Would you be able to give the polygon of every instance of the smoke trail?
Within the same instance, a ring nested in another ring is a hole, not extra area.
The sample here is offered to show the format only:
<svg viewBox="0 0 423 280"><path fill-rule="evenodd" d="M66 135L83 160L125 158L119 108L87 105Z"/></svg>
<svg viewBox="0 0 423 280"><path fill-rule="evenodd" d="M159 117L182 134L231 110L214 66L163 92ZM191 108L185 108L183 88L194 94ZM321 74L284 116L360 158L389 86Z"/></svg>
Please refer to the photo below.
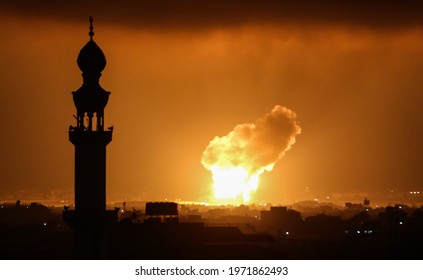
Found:
<svg viewBox="0 0 423 280"><path fill-rule="evenodd" d="M244 201L249 199L249 194L257 188L258 184L258 177L265 171L271 171L275 163L284 156L285 152L288 151L295 142L295 136L301 133L301 129L295 120L296 114L292 111L280 105L276 105L271 111L251 124L246 123L235 126L234 129L225 136L221 137L216 136L204 150L201 161L204 167L212 172L215 185L215 191L220 192L216 188L217 180L221 180L221 178L232 178L238 174L245 172L241 179L244 186L232 191L232 197L235 196L234 193L242 194ZM235 188L233 180L228 184L219 188ZM232 172L222 176L222 170L232 170ZM227 193L231 191L221 189Z"/></svg>

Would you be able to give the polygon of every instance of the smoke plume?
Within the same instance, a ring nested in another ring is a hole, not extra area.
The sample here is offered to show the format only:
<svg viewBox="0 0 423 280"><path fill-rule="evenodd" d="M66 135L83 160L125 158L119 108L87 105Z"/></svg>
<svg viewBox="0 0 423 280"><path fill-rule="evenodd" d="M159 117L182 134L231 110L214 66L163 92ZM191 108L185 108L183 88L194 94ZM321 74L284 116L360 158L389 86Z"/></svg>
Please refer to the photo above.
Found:
<svg viewBox="0 0 423 280"><path fill-rule="evenodd" d="M214 172L215 168L222 169L228 169L241 168L248 172L249 177L257 177L265 171L271 171L275 163L284 156L285 152L288 151L295 142L295 137L301 133L301 128L295 120L296 116L295 112L277 104L271 111L255 121L255 123L238 124L234 129L225 136L221 137L216 136L209 144L203 153L201 162L205 168Z"/></svg>

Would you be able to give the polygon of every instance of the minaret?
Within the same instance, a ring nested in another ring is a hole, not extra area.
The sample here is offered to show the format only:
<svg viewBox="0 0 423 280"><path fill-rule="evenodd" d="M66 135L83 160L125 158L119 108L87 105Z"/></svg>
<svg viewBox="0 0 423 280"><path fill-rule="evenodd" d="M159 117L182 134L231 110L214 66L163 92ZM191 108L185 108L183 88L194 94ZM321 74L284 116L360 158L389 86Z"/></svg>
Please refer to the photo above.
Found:
<svg viewBox="0 0 423 280"><path fill-rule="evenodd" d="M106 146L112 141L112 127L104 130L104 109L108 101L110 92L104 90L99 84L99 80L106 65L106 59L103 52L93 39L94 33L92 24L93 20L90 16L90 39L80 51L77 59L77 63L82 72L83 84L79 89L73 92L73 100L77 110L76 121L76 126L69 126L69 140L75 145L75 175L74 179L75 189L75 211L64 209L64 219L75 231L75 246L77 258L100 258L102 249L100 233L109 223L117 221L117 213L113 211L106 211Z"/></svg>

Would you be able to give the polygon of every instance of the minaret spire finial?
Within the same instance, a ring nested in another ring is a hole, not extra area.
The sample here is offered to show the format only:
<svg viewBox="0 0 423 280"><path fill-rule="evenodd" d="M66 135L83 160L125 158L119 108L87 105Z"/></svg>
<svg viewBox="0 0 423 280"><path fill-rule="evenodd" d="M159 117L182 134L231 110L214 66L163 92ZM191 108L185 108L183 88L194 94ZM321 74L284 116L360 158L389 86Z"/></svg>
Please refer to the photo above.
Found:
<svg viewBox="0 0 423 280"><path fill-rule="evenodd" d="M92 38L94 35L93 28L94 30L93 25L93 17L91 16L89 17L90 27L90 33L89 31L90 40L92 40Z"/></svg>

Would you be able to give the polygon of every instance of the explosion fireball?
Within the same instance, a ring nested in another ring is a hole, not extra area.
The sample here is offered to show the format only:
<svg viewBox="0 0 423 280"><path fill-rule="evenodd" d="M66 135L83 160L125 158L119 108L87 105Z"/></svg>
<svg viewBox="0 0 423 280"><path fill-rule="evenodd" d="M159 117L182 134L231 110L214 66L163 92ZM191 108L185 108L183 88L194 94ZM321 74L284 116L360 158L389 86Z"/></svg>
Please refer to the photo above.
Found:
<svg viewBox="0 0 423 280"><path fill-rule="evenodd" d="M259 186L259 177L265 171L270 172L278 160L282 158L295 142L295 137L301 133L301 129L295 119L296 115L293 111L277 104L271 111L251 124L248 123L236 125L233 130L223 137L216 136L204 150L201 161L204 167L212 172L214 197L216 201L237 203L239 202L246 203L250 202L252 196Z"/></svg>

